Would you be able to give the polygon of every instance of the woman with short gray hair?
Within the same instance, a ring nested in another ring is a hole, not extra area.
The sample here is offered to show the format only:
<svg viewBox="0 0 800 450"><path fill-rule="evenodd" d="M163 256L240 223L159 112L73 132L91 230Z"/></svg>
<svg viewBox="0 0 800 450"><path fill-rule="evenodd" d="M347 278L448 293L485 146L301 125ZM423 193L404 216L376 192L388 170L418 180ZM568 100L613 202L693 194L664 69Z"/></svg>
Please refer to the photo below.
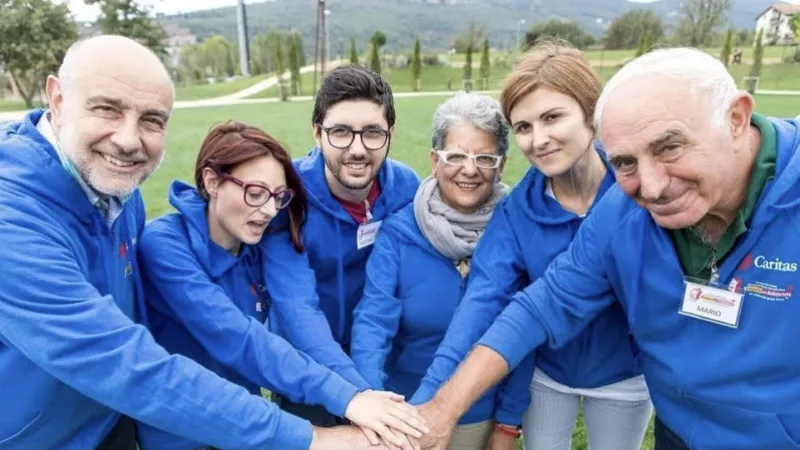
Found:
<svg viewBox="0 0 800 450"><path fill-rule="evenodd" d="M472 254L496 206L506 195L507 187L500 182L508 147L508 126L498 102L485 95L460 93L439 106L433 117L431 160L432 175L422 182L412 203L384 221L366 268L367 278L363 297L355 309L352 336L351 356L362 376L376 389L393 391L409 398L416 392L452 319L466 286ZM501 388L497 387L478 401L462 419L449 445L448 450L485 450L493 436L495 422L510 420L519 426L528 403L526 399L504 399Z"/></svg>

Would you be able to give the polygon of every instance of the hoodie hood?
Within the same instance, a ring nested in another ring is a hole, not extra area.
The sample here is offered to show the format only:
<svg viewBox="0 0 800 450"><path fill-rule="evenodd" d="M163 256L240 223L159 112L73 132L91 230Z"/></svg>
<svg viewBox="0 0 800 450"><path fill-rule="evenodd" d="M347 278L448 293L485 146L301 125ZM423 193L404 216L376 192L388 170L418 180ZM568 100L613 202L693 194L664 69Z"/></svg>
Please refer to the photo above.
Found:
<svg viewBox="0 0 800 450"><path fill-rule="evenodd" d="M184 222L187 232L191 249L197 260L208 274L214 278L219 277L232 268L240 259L250 257L254 251L253 246L243 245L239 256L233 255L211 240L207 215L207 201L200 196L196 188L179 180L174 180L170 187L169 194L169 202L180 214L180 219Z"/></svg>
<svg viewBox="0 0 800 450"><path fill-rule="evenodd" d="M325 163L321 149L314 147L307 156L295 161L295 167L303 180L310 204L331 216L348 223L354 223L353 219L333 196L325 178ZM385 217L405 205L409 201L404 195L395 195L402 192L415 191L419 183L419 179L410 167L404 164L387 157L379 170L377 178L381 192L375 203L370 209L373 216L377 218Z"/></svg>
<svg viewBox="0 0 800 450"><path fill-rule="evenodd" d="M392 232L399 238L405 241L402 244L408 243L416 246L436 257L446 259L442 254L437 251L424 235L420 229L415 218L414 207L413 201L401 209L384 222L382 229Z"/></svg>
<svg viewBox="0 0 800 450"><path fill-rule="evenodd" d="M753 221L753 226L759 226L768 222L773 218L777 211L800 207L800 165L800 120L780 120L769 118L776 132L777 138L777 145L776 178L763 196L762 202L769 207L765 208L757 208Z"/></svg>
<svg viewBox="0 0 800 450"><path fill-rule="evenodd" d="M547 194L547 177L535 167L531 167L509 196L508 201L510 206L524 211L531 220L542 225L562 225L581 218L576 214L564 209L556 199ZM608 188L615 183L614 171L608 162L604 152L600 145L595 143L595 149L599 154L606 167L607 172L599 187L594 200L587 214L592 210Z"/></svg>
<svg viewBox="0 0 800 450"><path fill-rule="evenodd" d="M36 125L44 114L44 110L35 110L28 113L22 121L0 127L0 141L4 149L0 154L0 166L11 169L0 169L0 179L20 190L33 194L47 202L58 206L70 214L75 215L83 224L97 224L98 220L93 220L95 209L78 183L63 167L55 149L37 129ZM21 146L25 151L15 151L14 146ZM48 180L47 184L41 183L43 179Z"/></svg>

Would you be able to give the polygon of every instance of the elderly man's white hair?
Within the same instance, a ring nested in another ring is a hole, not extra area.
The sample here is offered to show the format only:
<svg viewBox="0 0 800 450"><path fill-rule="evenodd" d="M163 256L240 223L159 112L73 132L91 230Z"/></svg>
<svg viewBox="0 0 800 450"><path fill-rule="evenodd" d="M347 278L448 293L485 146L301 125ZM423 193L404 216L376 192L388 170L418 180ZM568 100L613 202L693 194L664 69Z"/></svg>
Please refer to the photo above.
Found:
<svg viewBox="0 0 800 450"><path fill-rule="evenodd" d="M728 108L740 93L733 78L722 63L716 58L700 50L692 48L671 48L652 51L628 63L610 79L604 88L597 102L594 117L595 128L599 135L602 116L606 105L618 88L633 79L644 76L658 76L687 81L691 87L691 91L687 95L705 95L708 99L712 121L715 126L723 126ZM625 101L625 99L615 99L615 101Z"/></svg>

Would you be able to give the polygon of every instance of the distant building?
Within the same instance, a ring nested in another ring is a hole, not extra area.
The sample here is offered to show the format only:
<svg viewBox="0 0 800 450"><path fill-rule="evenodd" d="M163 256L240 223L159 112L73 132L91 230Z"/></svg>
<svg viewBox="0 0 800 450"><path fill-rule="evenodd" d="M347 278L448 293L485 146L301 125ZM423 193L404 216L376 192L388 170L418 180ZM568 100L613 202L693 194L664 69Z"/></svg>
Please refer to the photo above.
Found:
<svg viewBox="0 0 800 450"><path fill-rule="evenodd" d="M167 35L167 51L173 67L178 67L180 54L181 50L187 46L196 44L198 40L197 36L188 29L175 24L164 24L163 28Z"/></svg>
<svg viewBox="0 0 800 450"><path fill-rule="evenodd" d="M793 32L790 25L793 18L796 14L800 14L800 5L781 2L776 2L769 7L758 16L756 26L756 33L763 29L762 45L789 45L797 43Z"/></svg>

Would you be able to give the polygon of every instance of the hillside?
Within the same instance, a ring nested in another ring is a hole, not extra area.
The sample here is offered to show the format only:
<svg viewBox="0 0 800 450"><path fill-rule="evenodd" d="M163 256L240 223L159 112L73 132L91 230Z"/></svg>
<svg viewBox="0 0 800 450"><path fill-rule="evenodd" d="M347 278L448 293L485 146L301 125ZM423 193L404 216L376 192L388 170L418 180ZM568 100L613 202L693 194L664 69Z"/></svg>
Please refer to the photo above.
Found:
<svg viewBox="0 0 800 450"><path fill-rule="evenodd" d="M369 36L376 30L381 30L388 36L387 49L392 51L409 49L413 44L415 33L419 35L425 49L446 50L453 37L463 30L470 19L475 19L484 24L494 47L505 48L514 46L519 19L526 19L523 32L533 23L551 18L567 18L577 20L589 31L598 36L602 34L604 25L632 8L646 8L654 10L669 22L673 20L679 0L662 0L645 4L632 3L626 0L449 0L452 4L435 4L420 0L327 0L327 7L332 13L327 17L331 50L334 55L347 54L350 37L355 38L360 51L364 51ZM250 35L256 35L270 28L295 29L303 35L307 54L312 56L316 4L315 0L274 0L260 3L252 2L247 7ZM206 11L163 17L162 22L179 24L190 29L202 39L215 34L221 34L232 40L236 39L236 18L234 6ZM731 24L737 28L754 28L756 16L771 4L773 0L735 0L730 16Z"/></svg>

